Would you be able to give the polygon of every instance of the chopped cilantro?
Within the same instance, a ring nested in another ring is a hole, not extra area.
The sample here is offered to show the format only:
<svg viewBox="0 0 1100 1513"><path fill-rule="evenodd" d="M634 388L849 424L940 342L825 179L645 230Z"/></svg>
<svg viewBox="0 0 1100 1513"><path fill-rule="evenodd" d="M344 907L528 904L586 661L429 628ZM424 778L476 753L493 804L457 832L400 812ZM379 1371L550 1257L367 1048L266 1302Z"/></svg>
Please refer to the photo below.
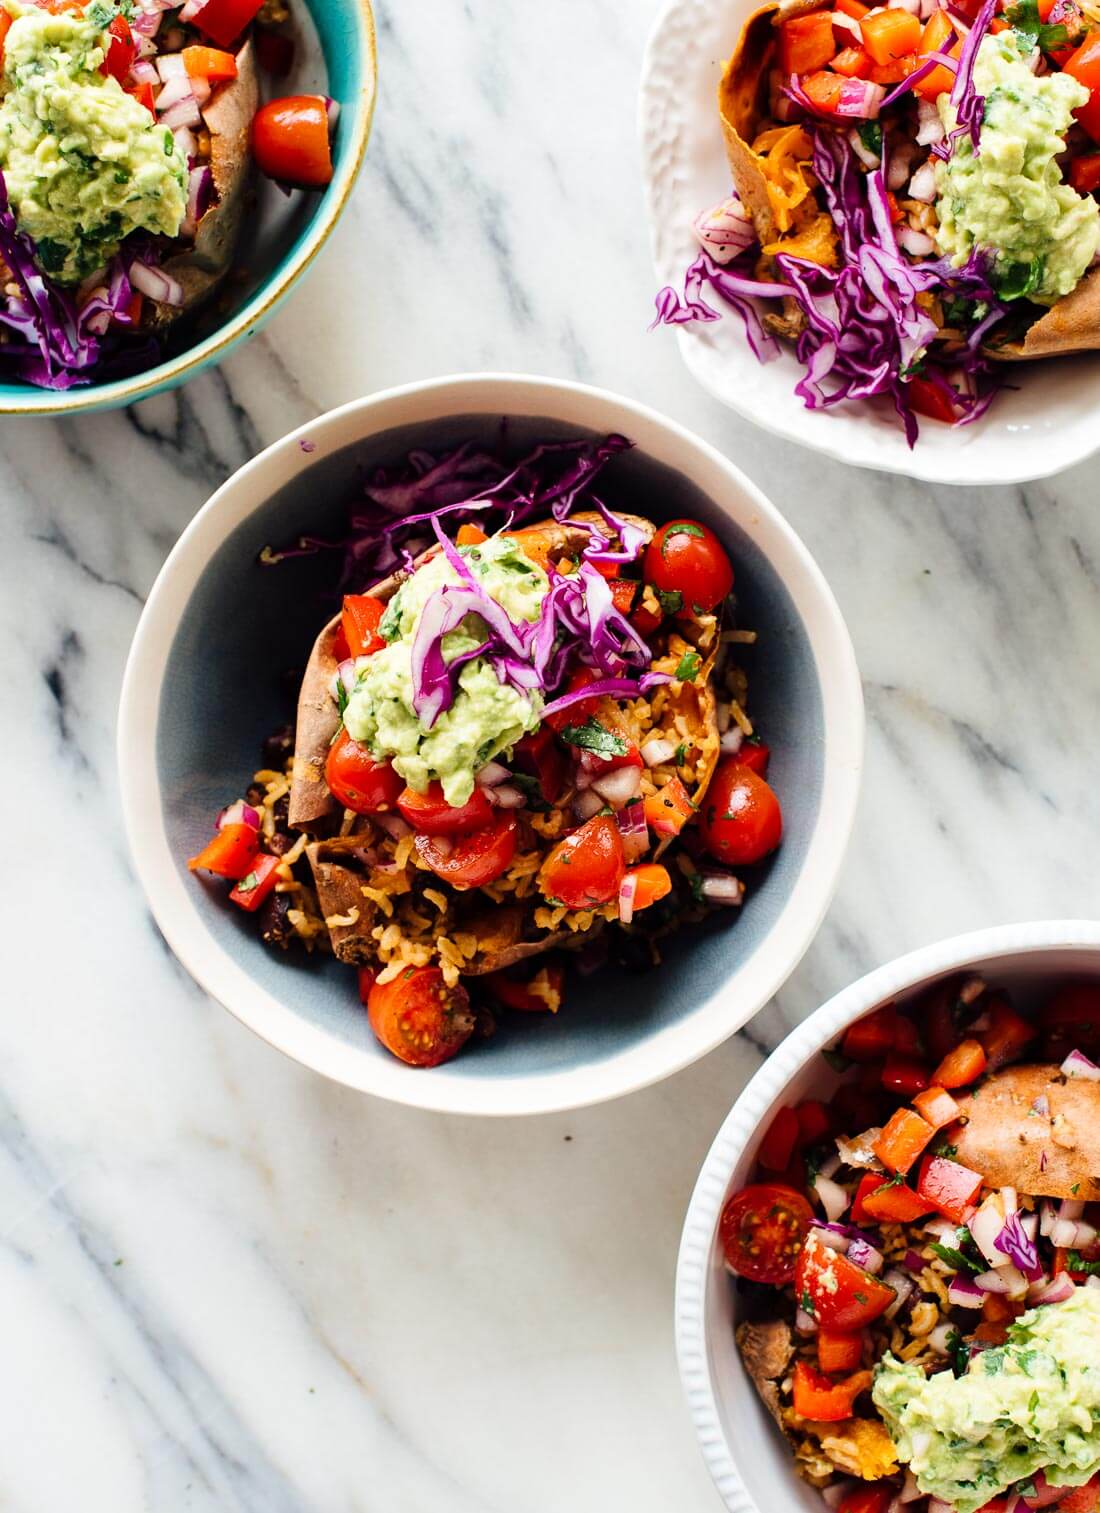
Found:
<svg viewBox="0 0 1100 1513"><path fill-rule="evenodd" d="M958 1145L951 1144L944 1140L939 1142L932 1147L932 1154L950 1160L957 1156L958 1152Z"/></svg>
<svg viewBox="0 0 1100 1513"><path fill-rule="evenodd" d="M1100 1276L1100 1260L1089 1260L1083 1257L1078 1250L1070 1250L1067 1255L1066 1264L1068 1271L1082 1273L1088 1275Z"/></svg>
<svg viewBox="0 0 1100 1513"><path fill-rule="evenodd" d="M679 614L683 607L683 596L679 590L668 590L657 588L654 592L664 614L671 616Z"/></svg>
<svg viewBox="0 0 1100 1513"><path fill-rule="evenodd" d="M527 809L537 813L545 813L550 812L550 806L545 800L538 779L530 774L513 772L509 780L510 785L517 787L525 794L527 801Z"/></svg>
<svg viewBox="0 0 1100 1513"><path fill-rule="evenodd" d="M839 1048L827 1048L822 1051L823 1057L831 1069L838 1073L844 1073L853 1063Z"/></svg>
<svg viewBox="0 0 1100 1513"><path fill-rule="evenodd" d="M581 726L566 725L561 733L561 739L566 743L592 752L604 758L627 755L629 748L627 742L616 733L608 729L591 715Z"/></svg>
<svg viewBox="0 0 1100 1513"><path fill-rule="evenodd" d="M668 544L671 539L678 535L686 535L704 539L704 531L699 525L685 521L678 521L665 528L663 540L661 546L661 556L666 558Z"/></svg>
<svg viewBox="0 0 1100 1513"><path fill-rule="evenodd" d="M684 653L674 675L677 680L682 681L694 682L701 668L701 659L697 652L691 650Z"/></svg>
<svg viewBox="0 0 1100 1513"><path fill-rule="evenodd" d="M853 1295L856 1302L865 1306L868 1302L868 1296L864 1293L856 1291Z"/></svg>
<svg viewBox="0 0 1100 1513"><path fill-rule="evenodd" d="M932 1242L931 1247L936 1255L957 1271L974 1275L980 1274L984 1268L973 1261L959 1249Z"/></svg>
<svg viewBox="0 0 1100 1513"><path fill-rule="evenodd" d="M1000 1347L985 1351L981 1357L983 1371L987 1375L995 1375L1000 1374L1004 1366L1004 1348Z"/></svg>
<svg viewBox="0 0 1100 1513"><path fill-rule="evenodd" d="M876 156L881 157L882 152L883 138L882 125L877 121L867 121L860 125L857 129L860 140L866 150Z"/></svg>
<svg viewBox="0 0 1100 1513"><path fill-rule="evenodd" d="M1076 1196L1079 1191L1080 1183L1076 1181L1071 1187L1071 1195Z"/></svg>
<svg viewBox="0 0 1100 1513"><path fill-rule="evenodd" d="M336 697L339 713L342 719L349 701L349 696L341 677L336 679Z"/></svg>
<svg viewBox="0 0 1100 1513"><path fill-rule="evenodd" d="M815 1305L808 1291L804 1289L801 1296L800 1303L802 1310L810 1316L814 1317L816 1313Z"/></svg>
<svg viewBox="0 0 1100 1513"><path fill-rule="evenodd" d="M674 765L678 766L682 766L686 759L687 746L685 742L681 742L673 756Z"/></svg>
<svg viewBox="0 0 1100 1513"><path fill-rule="evenodd" d="M247 875L236 884L236 890L242 893L246 893L255 889L259 883L259 879L255 871L250 871Z"/></svg>
<svg viewBox="0 0 1100 1513"><path fill-rule="evenodd" d="M1001 263L993 278L999 294L1006 300L1026 298L1037 290L1042 282L1045 270L1045 257L1037 256L1026 262Z"/></svg>

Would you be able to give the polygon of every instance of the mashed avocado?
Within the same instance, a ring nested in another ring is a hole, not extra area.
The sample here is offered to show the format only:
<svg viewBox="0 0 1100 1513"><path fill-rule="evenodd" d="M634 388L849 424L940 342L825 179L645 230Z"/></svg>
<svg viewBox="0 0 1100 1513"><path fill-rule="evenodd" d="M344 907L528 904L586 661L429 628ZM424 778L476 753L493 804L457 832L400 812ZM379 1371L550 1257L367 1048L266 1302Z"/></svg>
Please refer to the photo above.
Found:
<svg viewBox="0 0 1100 1513"><path fill-rule="evenodd" d="M1005 31L982 40L975 65L973 84L986 101L978 157L967 135L957 140L951 157L936 166L939 247L960 267L976 246L996 252L995 280L1005 298L1024 297L1048 305L1075 288L1100 244L1100 205L1090 196L1083 197L1063 181L1056 157L1063 152L1072 110L1088 101L1088 90L1065 72L1034 76L1013 31ZM949 132L955 125L955 113L946 94L939 97L940 114Z"/></svg>
<svg viewBox="0 0 1100 1513"><path fill-rule="evenodd" d="M543 701L537 692L525 694L500 683L491 664L478 657L462 666L453 705L439 716L431 730L425 731L413 709L411 652L416 623L431 593L460 579L442 554L418 569L391 600L379 631L390 644L369 658L344 711L344 723L352 738L366 744L377 759L392 757L394 767L412 789L422 793L433 779L441 782L446 800L454 806L467 802L474 788L474 773L539 723ZM487 592L515 622L536 620L549 585L545 573L521 552L513 539L499 536L461 551ZM472 614L442 641L446 661L478 646L485 638L484 621Z"/></svg>
<svg viewBox="0 0 1100 1513"><path fill-rule="evenodd" d="M15 18L5 38L0 117L0 166L19 228L34 241L42 268L61 282L79 282L112 256L125 236L140 228L175 237L186 210L188 170L186 159L168 131L112 77L101 74L103 28L115 13L115 8L97 0L82 14L58 14L6 0L6 8Z"/></svg>
<svg viewBox="0 0 1100 1513"><path fill-rule="evenodd" d="M1051 1486L1080 1486L1100 1470L1100 1291L1080 1286L1067 1302L1035 1308L1010 1326L1006 1345L977 1353L960 1379L947 1369L926 1378L922 1367L887 1355L876 1372L872 1395L903 1461L909 1464L922 1491L952 1504L963 1513L971 1513L1015 1483L1043 1469Z"/></svg>

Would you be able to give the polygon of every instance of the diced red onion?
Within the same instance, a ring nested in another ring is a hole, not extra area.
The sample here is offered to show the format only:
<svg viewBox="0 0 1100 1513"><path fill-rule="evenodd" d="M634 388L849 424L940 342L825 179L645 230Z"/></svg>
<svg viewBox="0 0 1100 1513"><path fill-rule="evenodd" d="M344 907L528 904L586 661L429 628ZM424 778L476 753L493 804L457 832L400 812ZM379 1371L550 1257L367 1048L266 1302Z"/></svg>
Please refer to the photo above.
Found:
<svg viewBox="0 0 1100 1513"><path fill-rule="evenodd" d="M487 793L494 806L503 809L517 809L526 806L526 796L521 790L508 784L501 784L488 790Z"/></svg>
<svg viewBox="0 0 1100 1513"><path fill-rule="evenodd" d="M1043 1198L1040 1205L1040 1216L1039 1233L1044 1237L1049 1237L1056 1219L1056 1211L1052 1200L1048 1198Z"/></svg>
<svg viewBox="0 0 1100 1513"><path fill-rule="evenodd" d="M696 217L692 227L696 237L717 263L724 264L731 261L754 244L757 238L753 222L737 196L733 195Z"/></svg>
<svg viewBox="0 0 1100 1513"><path fill-rule="evenodd" d="M1050 1113L1049 1099L1045 1093L1039 1095L1033 1102L1031 1106L1031 1111L1037 1115L1044 1118L1049 1117Z"/></svg>
<svg viewBox="0 0 1100 1513"><path fill-rule="evenodd" d="M1036 1509L1048 1507L1062 1500L1066 1495L1067 1490L1064 1486L1054 1487L1050 1486L1041 1468L1030 1477L1031 1489L1021 1500L1026 1507Z"/></svg>
<svg viewBox="0 0 1100 1513"><path fill-rule="evenodd" d="M622 839L625 859L629 865L638 860L649 849L649 833L644 811L644 805L640 802L628 804L616 812L616 820Z"/></svg>
<svg viewBox="0 0 1100 1513"><path fill-rule="evenodd" d="M911 1249L906 1254L904 1261L905 1266L908 1270L916 1275L920 1275L927 1264L925 1260L919 1253Z"/></svg>
<svg viewBox="0 0 1100 1513"><path fill-rule="evenodd" d="M642 770L634 765L616 769L609 773L593 780L592 787L614 810L624 806L637 795L640 787Z"/></svg>
<svg viewBox="0 0 1100 1513"><path fill-rule="evenodd" d="M190 127L182 126L176 128L173 132L173 137L177 147L189 164L197 156L198 148L197 140Z"/></svg>
<svg viewBox="0 0 1100 1513"><path fill-rule="evenodd" d="M1011 1268L1010 1263L998 1269L993 1269L974 1276L974 1282L982 1292L1002 1295L1008 1295L1012 1289L1008 1274Z"/></svg>
<svg viewBox="0 0 1100 1513"><path fill-rule="evenodd" d="M924 1227L925 1232L944 1245L954 1247L956 1244L958 1225L952 1221L938 1217L925 1222Z"/></svg>
<svg viewBox="0 0 1100 1513"><path fill-rule="evenodd" d="M743 902L745 890L740 880L729 874L708 873L704 873L700 891L709 902L723 905L738 906Z"/></svg>
<svg viewBox="0 0 1100 1513"><path fill-rule="evenodd" d="M1073 1078L1091 1081L1100 1081L1100 1068L1077 1048L1070 1052L1061 1065L1061 1071L1068 1078Z"/></svg>
<svg viewBox="0 0 1100 1513"><path fill-rule="evenodd" d="M846 1226L842 1226L832 1221L825 1222L815 1221L812 1226L818 1239L829 1248L841 1254L846 1254L851 1243L851 1237Z"/></svg>
<svg viewBox="0 0 1100 1513"><path fill-rule="evenodd" d="M632 920L637 889L637 875L628 871L624 876L619 890L618 901L620 922L625 925L630 924Z"/></svg>
<svg viewBox="0 0 1100 1513"><path fill-rule="evenodd" d="M948 1290L949 1301L956 1306L981 1309L985 1295L970 1278L956 1275L951 1278Z"/></svg>
<svg viewBox="0 0 1100 1513"><path fill-rule="evenodd" d="M884 1283L894 1288L895 1292L895 1298L885 1311L883 1317L888 1320L892 1320L900 1310L910 1299L916 1291L915 1285L910 1277L903 1272L896 1268L891 1268L882 1279Z"/></svg>
<svg viewBox="0 0 1100 1513"><path fill-rule="evenodd" d="M797 1333L805 1335L812 1335L816 1333L818 1328L816 1320L807 1312L801 1308L797 1308L795 1318L795 1329Z"/></svg>
<svg viewBox="0 0 1100 1513"><path fill-rule="evenodd" d="M836 9L830 17L834 30L847 31L853 38L856 45L862 46L862 34L857 20Z"/></svg>
<svg viewBox="0 0 1100 1513"><path fill-rule="evenodd" d="M908 186L908 197L923 203L931 203L936 197L936 184L934 164L929 160L924 163L913 173Z"/></svg>
<svg viewBox="0 0 1100 1513"><path fill-rule="evenodd" d="M245 824L257 830L261 827L261 819L258 811L243 800L238 800L226 808L218 815L216 825L219 830L231 824Z"/></svg>
<svg viewBox="0 0 1100 1513"><path fill-rule="evenodd" d="M848 1255L849 1259L872 1275L877 1275L881 1270L884 1263L884 1258L882 1254L877 1248L863 1240L853 1239L849 1248Z"/></svg>
<svg viewBox="0 0 1100 1513"><path fill-rule="evenodd" d="M650 738L640 749L642 757L647 767L658 766L670 761L677 751L677 744L666 737Z"/></svg>
<svg viewBox="0 0 1100 1513"><path fill-rule="evenodd" d="M730 755L738 753L743 745L744 735L740 727L734 723L721 737L719 744L721 752L726 755Z"/></svg>
<svg viewBox="0 0 1100 1513"><path fill-rule="evenodd" d="M350 657L338 664L337 675L345 693L350 697L354 693L358 677L358 671L355 659Z"/></svg>
<svg viewBox="0 0 1100 1513"><path fill-rule="evenodd" d="M179 21L190 24L200 14L208 0L187 0L179 13Z"/></svg>
<svg viewBox="0 0 1100 1513"><path fill-rule="evenodd" d="M512 775L507 767L497 761L490 761L477 772L475 779L476 786L483 788L491 788L509 779Z"/></svg>
<svg viewBox="0 0 1100 1513"><path fill-rule="evenodd" d="M1050 1239L1056 1248L1074 1248L1079 1249L1093 1244L1097 1236L1097 1231L1094 1226L1084 1221L1072 1221L1056 1220Z"/></svg>
<svg viewBox="0 0 1100 1513"><path fill-rule="evenodd" d="M198 101L190 93L186 98L178 100L163 111L158 107L160 124L173 131L182 126L190 128L198 127L203 123Z"/></svg>
<svg viewBox="0 0 1100 1513"><path fill-rule="evenodd" d="M918 128L915 139L918 145L926 146L944 141L945 130L935 102L921 99L918 102Z"/></svg>
<svg viewBox="0 0 1100 1513"><path fill-rule="evenodd" d="M157 98L157 113L162 113L181 101L194 100L194 95L190 80L182 68L181 59L181 70L168 76L164 82Z"/></svg>
<svg viewBox="0 0 1100 1513"><path fill-rule="evenodd" d="M938 1354L945 1357L950 1353L950 1336L957 1332L952 1324L948 1322L939 1325L931 1331L927 1338L930 1346Z"/></svg>
<svg viewBox="0 0 1100 1513"><path fill-rule="evenodd" d="M605 807L605 801L600 794L590 787L576 795L573 804L574 813L578 820L582 823L596 814Z"/></svg>
<svg viewBox="0 0 1100 1513"><path fill-rule="evenodd" d="M1009 1264L1008 1259L997 1247L996 1242L1004 1225L1005 1216L1000 1195L991 1194L984 1201L969 1226L975 1243L991 1268Z"/></svg>
<svg viewBox="0 0 1100 1513"><path fill-rule="evenodd" d="M897 231L897 238L899 246L915 257L923 257L932 255L936 250L934 240L925 233L907 225L901 225Z"/></svg>
<svg viewBox="0 0 1100 1513"><path fill-rule="evenodd" d="M845 80L834 108L836 116L871 120L876 118L886 91L884 86L855 78Z"/></svg>
<svg viewBox="0 0 1100 1513"><path fill-rule="evenodd" d="M156 59L156 67L159 78L167 84L172 79L187 79L186 66L182 54L178 53L162 54ZM189 84L186 92L190 92Z"/></svg>
<svg viewBox="0 0 1100 1513"><path fill-rule="evenodd" d="M133 286L146 296L159 302L171 305L181 305L183 301L183 292L179 282L159 269L135 259L130 268L130 280Z"/></svg>
<svg viewBox="0 0 1100 1513"><path fill-rule="evenodd" d="M898 1496L903 1505L918 1500L924 1495L917 1484L916 1479L911 1469L906 1468L903 1486Z"/></svg>
<svg viewBox="0 0 1100 1513"><path fill-rule="evenodd" d="M393 839L399 840L413 833L412 827L401 815L394 813L380 813L373 816L378 825Z"/></svg>
<svg viewBox="0 0 1100 1513"><path fill-rule="evenodd" d="M144 59L137 59L131 66L131 73L135 82L156 85L160 82L159 76L155 66L152 62Z"/></svg>
<svg viewBox="0 0 1100 1513"><path fill-rule="evenodd" d="M1061 1303L1073 1296L1075 1288L1072 1278L1066 1272L1062 1272L1043 1287L1029 1290L1029 1302L1034 1306Z"/></svg>
<svg viewBox="0 0 1100 1513"><path fill-rule="evenodd" d="M850 1197L844 1188L830 1178L823 1177L819 1172L813 1184L815 1194L821 1203L830 1222L837 1222L846 1211L851 1201ZM882 1257L879 1257L880 1266Z"/></svg>
<svg viewBox="0 0 1100 1513"><path fill-rule="evenodd" d="M903 142L890 153L886 166L886 180L888 190L899 192L906 184L910 176L910 165L916 150L912 144Z"/></svg>

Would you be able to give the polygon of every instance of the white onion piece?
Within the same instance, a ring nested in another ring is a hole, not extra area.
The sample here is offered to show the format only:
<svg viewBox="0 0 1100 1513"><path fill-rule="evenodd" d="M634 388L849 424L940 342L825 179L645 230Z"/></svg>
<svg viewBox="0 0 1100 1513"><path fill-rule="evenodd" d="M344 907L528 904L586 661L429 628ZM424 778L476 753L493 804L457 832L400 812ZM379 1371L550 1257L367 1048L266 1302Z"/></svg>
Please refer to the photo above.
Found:
<svg viewBox="0 0 1100 1513"><path fill-rule="evenodd" d="M803 1309L797 1308L795 1318L795 1329L798 1334L811 1335L817 1332L817 1321Z"/></svg>
<svg viewBox="0 0 1100 1513"><path fill-rule="evenodd" d="M238 800L221 812L217 819L217 826L219 830L231 824L244 824L258 830L261 824L259 812L243 800Z"/></svg>
<svg viewBox="0 0 1100 1513"><path fill-rule="evenodd" d="M161 54L156 61L156 68L160 79L166 83L173 78L187 78L186 67L182 54Z"/></svg>
<svg viewBox="0 0 1100 1513"><path fill-rule="evenodd" d="M926 203L930 203L936 198L936 181L934 163L929 159L918 168L912 175L908 188L908 197Z"/></svg>
<svg viewBox="0 0 1100 1513"><path fill-rule="evenodd" d="M897 237L898 244L906 251L916 257L923 257L932 255L935 251L935 244L932 238L910 226L903 225L898 228Z"/></svg>
<svg viewBox="0 0 1100 1513"><path fill-rule="evenodd" d="M943 1323L932 1330L928 1337L928 1342L932 1349L938 1354L945 1357L950 1353L949 1340L951 1335L958 1332L952 1323Z"/></svg>
<svg viewBox="0 0 1100 1513"><path fill-rule="evenodd" d="M880 1272L884 1263L884 1255L868 1242L860 1239L853 1239L849 1247L848 1255L851 1260L869 1274L876 1275Z"/></svg>
<svg viewBox="0 0 1100 1513"><path fill-rule="evenodd" d="M840 1254L846 1254L852 1241L848 1234L827 1228L824 1224L818 1221L814 1221L813 1228L815 1232L815 1239L828 1248Z"/></svg>
<svg viewBox="0 0 1100 1513"><path fill-rule="evenodd" d="M624 877L621 884L618 897L620 923L628 924L632 921L637 885L636 875L628 872Z"/></svg>
<svg viewBox="0 0 1100 1513"><path fill-rule="evenodd" d="M183 291L179 283L161 270L135 260L130 268L130 280L133 286L149 298L162 303L177 306L183 304Z"/></svg>
<svg viewBox="0 0 1100 1513"><path fill-rule="evenodd" d="M973 1279L975 1283L983 1292L1003 1295L1007 1295L1011 1290L1011 1284L1006 1274L1009 1268L1005 1267L998 1270L992 1270L976 1275Z"/></svg>
<svg viewBox="0 0 1100 1513"><path fill-rule="evenodd" d="M195 99L187 73L181 73L170 76L163 84L157 97L156 105L159 114L182 101Z"/></svg>
<svg viewBox="0 0 1100 1513"><path fill-rule="evenodd" d="M475 778L475 782L478 787L485 788L492 787L504 782L512 776L507 766L495 761L490 761L480 769Z"/></svg>
<svg viewBox="0 0 1100 1513"><path fill-rule="evenodd" d="M711 208L700 213L693 223L692 229L699 242L714 260L721 264L729 263L757 241L754 223L737 196L733 195Z"/></svg>
<svg viewBox="0 0 1100 1513"><path fill-rule="evenodd" d="M180 126L173 133L174 141L184 156L189 162L197 155L198 147L197 140L190 128Z"/></svg>
<svg viewBox="0 0 1100 1513"><path fill-rule="evenodd" d="M593 787L577 794L574 800L573 807L575 815L579 821L583 822L592 817L605 807L605 800Z"/></svg>
<svg viewBox="0 0 1100 1513"><path fill-rule="evenodd" d="M678 748L676 743L666 737L659 737L648 740L641 748L641 755L645 763L649 767L657 766L667 762L674 756Z"/></svg>
<svg viewBox="0 0 1100 1513"><path fill-rule="evenodd" d="M914 154L912 144L903 144L891 154L887 170L887 187L891 190L896 192L904 187L910 176L910 165Z"/></svg>
<svg viewBox="0 0 1100 1513"><path fill-rule="evenodd" d="M1052 1244L1057 1248L1071 1248L1075 1246L1077 1235L1077 1223L1073 1221L1059 1220L1055 1221L1050 1236Z"/></svg>
<svg viewBox="0 0 1100 1513"><path fill-rule="evenodd" d="M1029 1290L1029 1301L1035 1306L1064 1302L1074 1295L1075 1285L1068 1273L1063 1272L1049 1282Z"/></svg>
<svg viewBox="0 0 1100 1513"><path fill-rule="evenodd" d="M892 1268L882 1277L883 1282L895 1289L896 1296L893 1301L884 1312L883 1317L888 1320L892 1320L913 1294L915 1290L915 1285L911 1278L896 1268Z"/></svg>
<svg viewBox="0 0 1100 1513"><path fill-rule="evenodd" d="M616 769L610 773L593 780L592 787L613 809L622 808L629 800L637 795L641 782L641 768L629 766Z"/></svg>
<svg viewBox="0 0 1100 1513"><path fill-rule="evenodd" d="M1061 1070L1065 1077L1090 1081L1100 1081L1100 1068L1079 1050L1075 1049L1070 1052L1061 1065Z"/></svg>
<svg viewBox="0 0 1100 1513"><path fill-rule="evenodd" d="M159 113L160 124L173 131L181 126L196 127L202 125L202 117L198 102L192 95L178 101Z"/></svg>
<svg viewBox="0 0 1100 1513"><path fill-rule="evenodd" d="M516 809L526 806L526 795L519 789L507 784L501 784L488 791L491 802L497 807L504 809Z"/></svg>
<svg viewBox="0 0 1100 1513"><path fill-rule="evenodd" d="M935 102L920 99L918 103L918 129L915 140L918 145L927 146L943 141L946 133Z"/></svg>
<svg viewBox="0 0 1100 1513"><path fill-rule="evenodd" d="M957 1240L957 1233L959 1226L954 1222L941 1217L928 1220L923 1226L926 1234L930 1235L942 1244L955 1248Z"/></svg>
<svg viewBox="0 0 1100 1513"><path fill-rule="evenodd" d="M392 838L399 840L413 833L412 827L401 815L394 813L378 813L372 817L378 825Z"/></svg>
<svg viewBox="0 0 1100 1513"><path fill-rule="evenodd" d="M1010 1258L997 1248L995 1242L1004 1226L1005 1215L1000 1194L990 1194L984 1201L969 1225L975 1244L991 1267L995 1269L1011 1264Z"/></svg>
<svg viewBox="0 0 1100 1513"><path fill-rule="evenodd" d="M1039 1232L1044 1237L1049 1237L1056 1219L1056 1211L1053 1202L1048 1198L1043 1198L1040 1207L1040 1217Z"/></svg>
<svg viewBox="0 0 1100 1513"><path fill-rule="evenodd" d="M922 20L929 20L936 10L941 8L938 0L920 0L920 6L919 15Z"/></svg>
<svg viewBox="0 0 1100 1513"><path fill-rule="evenodd" d="M738 725L732 725L720 738L719 746L722 753L726 755L736 754L741 749L744 739L744 733Z"/></svg>
<svg viewBox="0 0 1100 1513"><path fill-rule="evenodd" d="M703 878L701 889L703 896L711 902L725 905L738 906L744 901L744 885L736 877L724 875L708 875Z"/></svg>
<svg viewBox="0 0 1100 1513"><path fill-rule="evenodd" d="M857 130L853 129L848 134L848 140L856 156L868 169L873 170L879 167L881 160L880 156L872 152L864 144Z"/></svg>
<svg viewBox="0 0 1100 1513"><path fill-rule="evenodd" d="M814 1191L821 1203L830 1222L838 1222L849 1206L850 1198L845 1189L831 1179L818 1174L814 1183Z"/></svg>
<svg viewBox="0 0 1100 1513"><path fill-rule="evenodd" d="M1087 1287L1096 1288L1100 1288L1100 1276L1091 1273L1086 1279L1084 1285Z"/></svg>
<svg viewBox="0 0 1100 1513"><path fill-rule="evenodd" d="M1083 1201L1072 1199L1062 1199L1058 1211L1058 1218L1064 1220L1079 1220L1083 1217L1085 1205Z"/></svg>
<svg viewBox="0 0 1100 1513"><path fill-rule="evenodd" d="M839 11L834 11L831 17L833 29L850 33L854 40L856 45L862 46L862 34L857 21L853 18Z"/></svg>

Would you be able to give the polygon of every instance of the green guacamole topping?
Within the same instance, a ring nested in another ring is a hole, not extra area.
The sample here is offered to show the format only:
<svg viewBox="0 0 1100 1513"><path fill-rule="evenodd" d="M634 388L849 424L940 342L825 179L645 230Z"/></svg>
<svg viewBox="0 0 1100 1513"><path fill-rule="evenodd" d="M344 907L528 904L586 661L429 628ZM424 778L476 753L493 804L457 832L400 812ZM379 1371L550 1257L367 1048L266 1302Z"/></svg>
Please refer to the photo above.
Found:
<svg viewBox="0 0 1100 1513"><path fill-rule="evenodd" d="M902 1461L911 1468L922 1491L950 1503L962 1513L971 1513L1015 1483L1042 1469L1052 1486L1079 1486L1100 1471L1100 1291L1080 1286L1066 1302L1037 1307L1009 1326L1007 1344L975 1354L961 1378L946 1369L926 1378L922 1367L887 1354L876 1373L872 1394Z"/></svg>
<svg viewBox="0 0 1100 1513"><path fill-rule="evenodd" d="M388 645L368 658L342 716L350 736L367 745L376 760L392 758L394 768L414 791L424 792L432 780L440 781L447 802L458 807L472 796L475 773L539 724L543 702L538 692L523 693L500 683L491 664L480 656L466 663L458 674L458 685L452 707L440 714L430 731L424 729L413 708L411 649L417 621L430 595L447 584L458 583L458 576L442 554L420 567L392 598L379 628ZM536 620L549 585L545 573L520 550L513 539L499 536L477 546L460 549L488 594L503 607L513 622ZM486 627L478 615L470 615L443 640L443 655L448 662L485 641Z"/></svg>
<svg viewBox="0 0 1100 1513"><path fill-rule="evenodd" d="M979 48L974 71L975 89L986 98L977 157L968 135L957 139L950 159L936 164L938 245L960 267L977 246L995 252L994 281L1005 298L1022 297L1049 305L1076 287L1100 244L1100 204L1064 183L1056 157L1063 152L1072 110L1088 101L1088 90L1065 72L1034 76L1014 31L985 37ZM939 96L939 111L949 132L957 119L947 95Z"/></svg>
<svg viewBox="0 0 1100 1513"><path fill-rule="evenodd" d="M112 77L101 74L103 28L115 11L98 0L83 14L57 14L3 0L14 19L5 39L0 102L0 166L19 228L35 242L40 266L60 282L77 283L110 259L128 233L140 229L177 236L186 208L188 171L186 159L168 131Z"/></svg>

